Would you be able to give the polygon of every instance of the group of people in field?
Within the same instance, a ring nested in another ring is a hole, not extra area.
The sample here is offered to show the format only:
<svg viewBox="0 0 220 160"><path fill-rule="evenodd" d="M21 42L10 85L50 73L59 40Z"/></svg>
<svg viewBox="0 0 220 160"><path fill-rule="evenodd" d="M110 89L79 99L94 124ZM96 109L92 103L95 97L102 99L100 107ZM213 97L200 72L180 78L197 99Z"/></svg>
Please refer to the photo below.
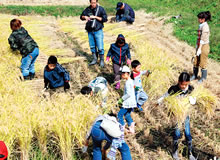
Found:
<svg viewBox="0 0 220 160"><path fill-rule="evenodd" d="M137 60L131 60L131 56L129 46L125 38L122 34L118 34L115 42L111 44L105 61L107 64L111 59L114 73L114 86L117 91L121 88L121 78L125 80L124 90L124 94L117 102L120 108L120 109L117 115L112 113L99 116L94 122L86 137L85 144L83 148L83 152L86 152L89 142L90 137L92 137L93 143L93 160L101 160L103 156L113 160L115 159L116 151L119 150L123 160L130 160L132 159L129 147L125 141L124 136L125 132L129 134L135 134L135 123L131 117L131 113L136 107L139 112L143 112L143 104L147 101L148 97L142 85L141 77L144 75L148 77L152 72L149 70L141 70L141 63ZM212 19L209 11L206 12L202 12L197 15L199 24L196 52L196 57L194 58L193 75L191 76L186 72L182 72L179 77L178 82L176 85L170 87L166 93L162 97L158 99L157 103L161 104L166 97L179 93L178 96L184 96L191 93L194 88L190 85L190 81L198 79L198 72L200 67L202 75L198 82L203 82L207 77L207 65L209 49L209 42L210 30L207 22ZM90 6L85 9L79 18L86 21L86 26L85 28L88 33L89 44L93 59L89 65L94 65L98 63L98 56L100 59L100 67L104 67L104 34L103 32L104 22L107 22L108 18L104 8L98 4L98 0L90 0ZM18 19L11 20L10 25L12 32L8 39L8 41L12 50L19 50L22 56L21 63L21 71L24 80L31 80L35 78L35 69L34 65L39 53L39 47L23 26L22 28L22 22ZM64 88L64 92L70 89L70 77L68 71L59 64L56 57L52 55L48 59L47 64L44 69L44 85L45 90L57 91ZM102 99L101 107L105 107L108 99L108 81L103 77L97 77L86 86L82 87L81 94L94 96L96 94L101 93ZM132 8L127 3L118 2L117 5L116 22L126 21L128 23L132 24L135 20L135 14ZM195 159L192 153L192 139L190 131L190 117L186 116L184 131L187 142L189 157L190 160L194 160ZM173 150L172 155L173 159L178 160L178 140L181 136L180 130L176 124L173 136ZM102 147L102 143L105 139L106 143L104 147ZM124 119L126 120L128 127L127 129ZM106 152L110 147L110 152Z"/></svg>

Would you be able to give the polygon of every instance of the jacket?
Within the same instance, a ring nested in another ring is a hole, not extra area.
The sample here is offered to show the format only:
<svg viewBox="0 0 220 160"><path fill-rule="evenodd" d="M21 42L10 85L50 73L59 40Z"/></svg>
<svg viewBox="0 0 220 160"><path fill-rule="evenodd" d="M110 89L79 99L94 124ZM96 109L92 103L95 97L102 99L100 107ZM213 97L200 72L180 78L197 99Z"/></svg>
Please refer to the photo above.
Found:
<svg viewBox="0 0 220 160"><path fill-rule="evenodd" d="M94 28L92 28L92 26L93 20L91 20L86 23L86 27L85 28L88 32L97 31L103 28L104 27L103 23L106 22L107 22L108 18L107 20L107 15L103 7L97 5L97 7L93 9L92 10L91 6L87 7L82 13L80 17L81 20L85 20L81 18L83 17L81 16L88 16L88 17L92 15L95 16L96 12L99 6L99 10L97 15L98 17L102 17L102 21L94 20L96 21L95 24Z"/></svg>
<svg viewBox="0 0 220 160"><path fill-rule="evenodd" d="M127 58L130 59L131 59L130 50L128 45L126 42L125 45L122 47L118 47L116 43L114 43L110 45L110 48L108 52L107 57L111 57L113 63L115 63L119 65L123 64L124 63L125 63ZM121 34L120 34L117 39L117 41L120 37L121 38L125 39L123 35Z"/></svg>
<svg viewBox="0 0 220 160"><path fill-rule="evenodd" d="M12 50L19 50L23 58L24 57L28 55L28 54L32 53L35 48L38 47L37 43L35 42L25 29L26 28L22 27L20 29L13 31L8 39L8 41Z"/></svg>
<svg viewBox="0 0 220 160"><path fill-rule="evenodd" d="M124 16L128 16L129 14L130 17L135 18L135 12L134 11L128 4L124 3L125 7L124 5L124 9L121 9L117 10L116 14L116 18L118 14L119 17L122 17L122 14Z"/></svg>
<svg viewBox="0 0 220 160"><path fill-rule="evenodd" d="M68 82L70 80L69 73L58 63L57 63L55 68L53 70L49 70L48 65L45 67L44 72L44 82L46 87L49 83L49 88L51 88L51 89L59 87L64 86L64 82Z"/></svg>

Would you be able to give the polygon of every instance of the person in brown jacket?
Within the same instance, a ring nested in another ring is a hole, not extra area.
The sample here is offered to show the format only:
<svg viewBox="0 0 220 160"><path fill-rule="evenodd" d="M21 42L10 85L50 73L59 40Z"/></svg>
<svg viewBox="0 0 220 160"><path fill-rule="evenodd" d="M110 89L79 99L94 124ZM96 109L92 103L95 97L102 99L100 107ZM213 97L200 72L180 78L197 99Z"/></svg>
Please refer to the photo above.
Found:
<svg viewBox="0 0 220 160"><path fill-rule="evenodd" d="M209 41L210 31L209 26L207 22L211 20L211 13L208 11L204 12L201 12L197 15L199 24L198 34L196 50L196 56L194 60L193 75L190 80L194 80L197 79L199 67L201 68L201 78L199 81L199 82L203 82L207 77L207 67L208 55L210 51Z"/></svg>

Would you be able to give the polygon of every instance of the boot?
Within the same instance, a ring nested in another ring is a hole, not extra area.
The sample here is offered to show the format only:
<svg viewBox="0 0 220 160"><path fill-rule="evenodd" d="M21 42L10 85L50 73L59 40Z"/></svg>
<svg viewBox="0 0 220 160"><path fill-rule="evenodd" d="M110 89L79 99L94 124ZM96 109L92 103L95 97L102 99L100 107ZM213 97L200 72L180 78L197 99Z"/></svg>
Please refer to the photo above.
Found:
<svg viewBox="0 0 220 160"><path fill-rule="evenodd" d="M100 67L102 67L103 69L104 65L104 54L100 55L102 54L98 55L100 56Z"/></svg>
<svg viewBox="0 0 220 160"><path fill-rule="evenodd" d="M29 75L27 76L23 76L24 80L24 81L29 80L30 80L30 76Z"/></svg>
<svg viewBox="0 0 220 160"><path fill-rule="evenodd" d="M198 68L197 67L193 67L193 75L190 79L190 81L197 79L198 73Z"/></svg>
<svg viewBox="0 0 220 160"><path fill-rule="evenodd" d="M201 69L202 76L200 80L198 82L200 83L204 81L205 79L206 81L207 75L207 70L205 69Z"/></svg>
<svg viewBox="0 0 220 160"><path fill-rule="evenodd" d="M178 153L178 140L174 140L173 145L173 151L172 156L174 160L179 160Z"/></svg>
<svg viewBox="0 0 220 160"><path fill-rule="evenodd" d="M31 73L31 71L29 75L30 75L30 80L34 79L35 75L35 73Z"/></svg>
<svg viewBox="0 0 220 160"><path fill-rule="evenodd" d="M132 122L130 126L129 127L129 133L134 134L135 132L135 122Z"/></svg>
<svg viewBox="0 0 220 160"><path fill-rule="evenodd" d="M93 57L93 59L91 63L88 65L94 65L98 62L97 61L96 53L92 53Z"/></svg>
<svg viewBox="0 0 220 160"><path fill-rule="evenodd" d="M117 82L115 88L117 90L121 89L120 88L120 82Z"/></svg>
<svg viewBox="0 0 220 160"><path fill-rule="evenodd" d="M197 159L193 156L192 151L192 141L189 141L187 142L188 146L188 150L189 160L195 160Z"/></svg>

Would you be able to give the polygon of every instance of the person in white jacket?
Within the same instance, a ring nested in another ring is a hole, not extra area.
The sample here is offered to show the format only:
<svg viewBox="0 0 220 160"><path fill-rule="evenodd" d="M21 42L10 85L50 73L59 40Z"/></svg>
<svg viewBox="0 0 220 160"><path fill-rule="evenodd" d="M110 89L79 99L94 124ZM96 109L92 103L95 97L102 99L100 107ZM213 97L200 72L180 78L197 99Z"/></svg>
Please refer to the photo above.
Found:
<svg viewBox="0 0 220 160"><path fill-rule="evenodd" d="M124 95L119 99L118 104L121 105L122 105L118 114L119 123L123 126L125 127L125 125L123 117L125 116L125 120L127 121L129 128L129 132L133 134L134 134L135 131L134 130L135 124L132 119L130 115L133 109L133 108L137 107L136 97L135 96L134 83L130 76L130 70L128 66L123 66L122 71L122 78L126 80L126 82L124 88Z"/></svg>

